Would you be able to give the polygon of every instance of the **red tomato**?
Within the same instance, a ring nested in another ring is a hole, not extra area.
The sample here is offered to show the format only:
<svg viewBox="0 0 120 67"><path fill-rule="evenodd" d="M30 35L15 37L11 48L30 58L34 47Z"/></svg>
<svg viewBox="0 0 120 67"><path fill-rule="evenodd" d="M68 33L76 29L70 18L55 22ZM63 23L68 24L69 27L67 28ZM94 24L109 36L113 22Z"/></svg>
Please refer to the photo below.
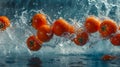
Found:
<svg viewBox="0 0 120 67"><path fill-rule="evenodd" d="M87 32L80 32L79 35L78 33L76 38L73 39L75 40L73 40L76 45L83 46L88 42L89 38L89 36Z"/></svg>
<svg viewBox="0 0 120 67"><path fill-rule="evenodd" d="M87 18L84 25L86 29L87 32L89 33L93 33L98 31L100 27L100 20L99 20L93 16L91 16Z"/></svg>
<svg viewBox="0 0 120 67"><path fill-rule="evenodd" d="M115 22L111 20L107 19L103 21L100 26L99 32L102 37L109 37L113 34L117 32L117 26L116 22Z"/></svg>
<svg viewBox="0 0 120 67"><path fill-rule="evenodd" d="M115 46L120 46L120 34L118 34L114 35L114 36L110 38L111 43Z"/></svg>
<svg viewBox="0 0 120 67"><path fill-rule="evenodd" d="M50 25L44 25L40 27L37 32L38 39L43 42L48 42L53 36L53 35Z"/></svg>
<svg viewBox="0 0 120 67"><path fill-rule="evenodd" d="M57 20L53 23L52 30L54 34L58 36L62 36L62 34L66 32L70 33L74 33L74 27L69 24L68 22L63 19L59 19Z"/></svg>
<svg viewBox="0 0 120 67"><path fill-rule="evenodd" d="M5 31L3 30L7 30L5 29L10 26L10 19L9 21L8 17L4 16L0 16L0 30Z"/></svg>
<svg viewBox="0 0 120 67"><path fill-rule="evenodd" d="M27 43L27 47L32 51L38 51L42 46L42 40L41 42L38 38L37 40L37 37L33 35L29 37L26 42Z"/></svg>
<svg viewBox="0 0 120 67"><path fill-rule="evenodd" d="M32 18L32 26L37 30L38 30L40 26L48 24L47 23L46 16L43 14L35 14Z"/></svg>

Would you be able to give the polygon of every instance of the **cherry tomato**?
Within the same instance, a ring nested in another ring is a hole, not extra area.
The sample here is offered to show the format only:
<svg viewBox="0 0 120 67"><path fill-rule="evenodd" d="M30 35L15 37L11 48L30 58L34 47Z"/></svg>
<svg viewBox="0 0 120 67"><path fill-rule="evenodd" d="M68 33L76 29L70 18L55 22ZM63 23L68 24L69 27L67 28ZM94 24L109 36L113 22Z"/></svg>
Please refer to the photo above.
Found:
<svg viewBox="0 0 120 67"><path fill-rule="evenodd" d="M85 26L87 32L89 33L93 33L98 31L100 27L100 20L94 17L95 16L91 16L87 18L86 19L84 26Z"/></svg>
<svg viewBox="0 0 120 67"><path fill-rule="evenodd" d="M29 37L26 42L27 43L27 47L32 51L38 51L42 46L42 41L41 41L35 36L33 35Z"/></svg>
<svg viewBox="0 0 120 67"><path fill-rule="evenodd" d="M77 34L76 38L73 39L75 40L73 40L76 45L83 46L88 42L89 38L89 37L88 33L83 31L84 32L79 32L81 33Z"/></svg>
<svg viewBox="0 0 120 67"><path fill-rule="evenodd" d="M47 24L46 16L44 14L38 13L39 14L35 14L32 18L32 23L33 29L34 27L37 31L38 30L40 26Z"/></svg>
<svg viewBox="0 0 120 67"><path fill-rule="evenodd" d="M0 16L0 30L2 31L6 30L6 28L10 26L10 19L9 21L8 17L4 16Z"/></svg>
<svg viewBox="0 0 120 67"><path fill-rule="evenodd" d="M115 46L120 46L120 34L115 34L114 36L110 38L111 43Z"/></svg>
<svg viewBox="0 0 120 67"><path fill-rule="evenodd" d="M113 36L111 35L117 32L117 26L116 22L115 22L112 20L107 19L103 21L100 26L99 32L102 37L108 37Z"/></svg>
<svg viewBox="0 0 120 67"><path fill-rule="evenodd" d="M63 19L59 19L57 20L53 23L52 30L54 34L58 36L62 36L62 34L66 32L70 33L74 33L74 27L68 23L68 22Z"/></svg>
<svg viewBox="0 0 120 67"><path fill-rule="evenodd" d="M53 35L50 25L44 25L40 27L37 32L38 39L42 41L43 42L48 42L53 36Z"/></svg>
<svg viewBox="0 0 120 67"><path fill-rule="evenodd" d="M119 31L120 29L120 25L118 29Z"/></svg>

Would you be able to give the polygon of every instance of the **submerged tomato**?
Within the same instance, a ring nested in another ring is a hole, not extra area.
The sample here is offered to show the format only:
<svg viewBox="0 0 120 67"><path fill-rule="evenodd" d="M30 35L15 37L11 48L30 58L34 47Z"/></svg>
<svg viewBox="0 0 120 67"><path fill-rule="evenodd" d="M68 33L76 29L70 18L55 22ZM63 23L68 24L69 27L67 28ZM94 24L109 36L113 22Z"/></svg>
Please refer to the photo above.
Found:
<svg viewBox="0 0 120 67"><path fill-rule="evenodd" d="M117 58L114 56L109 55L105 55L102 57L103 58L101 59L106 61L107 60L111 60Z"/></svg>

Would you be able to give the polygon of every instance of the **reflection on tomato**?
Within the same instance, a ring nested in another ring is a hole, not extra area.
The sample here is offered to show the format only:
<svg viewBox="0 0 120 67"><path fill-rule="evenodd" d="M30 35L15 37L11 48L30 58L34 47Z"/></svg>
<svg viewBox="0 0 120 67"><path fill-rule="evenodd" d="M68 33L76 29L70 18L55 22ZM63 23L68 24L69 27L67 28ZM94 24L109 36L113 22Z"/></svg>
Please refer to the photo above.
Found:
<svg viewBox="0 0 120 67"><path fill-rule="evenodd" d="M32 51L37 51L41 48L42 44L42 42L35 36L33 35L29 37L26 42L27 43L27 47Z"/></svg>
<svg viewBox="0 0 120 67"><path fill-rule="evenodd" d="M106 61L107 60L111 60L117 58L114 56L109 55L105 55L102 57L103 58L101 59Z"/></svg>

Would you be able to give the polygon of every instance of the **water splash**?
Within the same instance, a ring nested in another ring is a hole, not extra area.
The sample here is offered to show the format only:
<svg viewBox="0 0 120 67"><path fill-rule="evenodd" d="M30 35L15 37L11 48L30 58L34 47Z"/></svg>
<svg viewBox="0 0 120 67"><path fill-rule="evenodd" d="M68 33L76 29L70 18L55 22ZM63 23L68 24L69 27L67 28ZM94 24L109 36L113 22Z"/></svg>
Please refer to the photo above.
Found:
<svg viewBox="0 0 120 67"><path fill-rule="evenodd" d="M39 51L35 52L31 52L28 48L27 50L26 42L26 38L30 35L36 35L36 31L29 25L30 20L34 14L39 13L44 13L47 17L49 24L51 24L55 21L53 20L60 18L58 17L62 17L65 19L74 26L76 27L76 29L80 27L83 27L84 21L85 23L85 18L90 15L94 15L100 18L104 17L108 17L114 20L118 23L119 23L119 19L120 15L116 13L118 13L120 9L119 5L120 1L118 0L101 0L103 1L97 0L80 0L68 1L70 0L62 1L56 0L52 1L44 0L45 1L26 0L27 2L27 4L23 3L22 5L22 1L14 0L3 2L5 1L1 0L0 3L4 3L0 5L1 12L0 10L0 15L5 15L9 17L11 21L12 26L5 31L4 32L0 32L1 37L0 38L0 44L1 48L0 49L2 52L0 52L4 55L2 56L11 54L26 55L24 56L31 55L35 55L33 54L39 55L43 55L48 53L49 54L53 54L51 53L58 54L79 54L86 53L84 54L105 53L115 53L119 52L120 48L119 47L115 47L110 44L109 40L102 40L99 36L98 32L94 34L90 35L90 39L88 43L84 46L83 47L75 45L74 43L69 40L69 36L68 39L55 36L53 38L50 42L46 43L43 44L43 48ZM14 3L13 5L11 4ZM14 7L15 6L17 7ZM4 8L6 9L3 9ZM71 36L72 38L72 35Z"/></svg>

